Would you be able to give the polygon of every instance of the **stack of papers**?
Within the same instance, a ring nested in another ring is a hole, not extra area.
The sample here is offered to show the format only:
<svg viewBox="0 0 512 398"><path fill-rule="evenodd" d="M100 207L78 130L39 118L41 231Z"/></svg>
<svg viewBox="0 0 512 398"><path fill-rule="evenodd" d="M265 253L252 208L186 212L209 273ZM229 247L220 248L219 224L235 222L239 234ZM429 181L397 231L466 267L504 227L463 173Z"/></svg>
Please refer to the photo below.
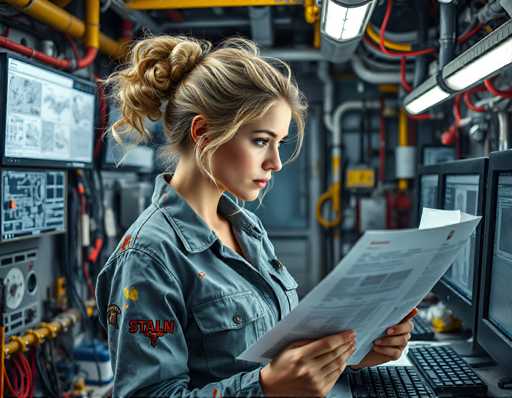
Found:
<svg viewBox="0 0 512 398"><path fill-rule="evenodd" d="M372 231L366 232L330 274L325 278L300 302L298 306L247 350L240 355L238 359L266 364L288 345L297 340L319 338L349 329L357 331L357 348L349 361L350 365L358 364L372 348L373 341L382 336L387 328L400 322L426 295L449 268L476 228L482 218L457 211L440 210L424 208L419 229Z"/></svg>

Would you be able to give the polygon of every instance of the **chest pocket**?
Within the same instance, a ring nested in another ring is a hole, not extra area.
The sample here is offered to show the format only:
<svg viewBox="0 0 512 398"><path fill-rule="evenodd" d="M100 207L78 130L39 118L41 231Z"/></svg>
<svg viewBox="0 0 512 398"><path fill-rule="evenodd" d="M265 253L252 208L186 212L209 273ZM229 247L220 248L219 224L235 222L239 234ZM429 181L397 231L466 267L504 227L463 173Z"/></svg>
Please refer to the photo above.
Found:
<svg viewBox="0 0 512 398"><path fill-rule="evenodd" d="M192 314L202 335L203 346L210 371L218 377L227 377L224 373L229 374L237 356L244 351L266 332L262 306L259 299L253 292L242 292L222 297L192 307Z"/></svg>
<svg viewBox="0 0 512 398"><path fill-rule="evenodd" d="M290 312L299 302L297 291L298 284L282 263L278 259L274 259L270 261L273 268L270 273L273 279L281 286L285 293L287 297L289 304L289 308ZM281 314L284 316L285 314Z"/></svg>

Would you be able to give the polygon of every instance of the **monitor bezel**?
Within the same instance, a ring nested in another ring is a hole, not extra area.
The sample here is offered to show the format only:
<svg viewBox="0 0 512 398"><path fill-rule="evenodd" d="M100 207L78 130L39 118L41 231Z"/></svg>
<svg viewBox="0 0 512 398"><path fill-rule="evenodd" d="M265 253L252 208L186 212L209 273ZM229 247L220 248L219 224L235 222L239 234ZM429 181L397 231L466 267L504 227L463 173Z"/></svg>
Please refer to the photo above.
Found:
<svg viewBox="0 0 512 398"><path fill-rule="evenodd" d="M98 97L95 83L79 77L48 66L23 56L4 51L0 52L0 86L7 88L8 60L11 58L62 76L68 78L85 86L89 86L94 97L93 113L93 133L91 138L93 141L91 148L90 161L53 160L28 158L6 157L5 151L6 111L0 116L0 158L2 166L11 167L38 167L62 169L74 169L78 168L85 169L92 169L94 165L94 144L96 139L97 125L97 121ZM7 99L7 90L5 89L0 95L0 109L6 109Z"/></svg>
<svg viewBox="0 0 512 398"><path fill-rule="evenodd" d="M440 183L442 167L440 166L445 163L441 163L439 164L430 165L424 166L420 166L418 169L417 175L416 194L415 192L416 204L415 208L416 210L416 225L418 225L421 218L422 209L420 209L421 193L422 186L421 185L421 177L428 175L437 175L438 177L437 189L436 208L439 208L440 202Z"/></svg>
<svg viewBox="0 0 512 398"><path fill-rule="evenodd" d="M482 230L483 226L481 222L476 229L475 265L473 274L472 299L468 299L452 282L442 277L432 290L454 313L456 317L462 320L463 324L476 335L478 329L477 322L481 268L481 256L483 248ZM485 211L485 197L488 162L488 157L481 157L442 163L443 168L440 179L439 200L440 208L445 209L446 178L450 176L462 175L479 175L479 185L477 213L478 216L483 216Z"/></svg>
<svg viewBox="0 0 512 398"><path fill-rule="evenodd" d="M9 239L4 239L0 230L0 244L15 242L22 240L32 239L46 236L64 234L68 232L68 187L69 181L68 170L64 168L56 169L43 169L39 168L17 167L2 167L0 170L0 188L3 181L3 173L12 171L19 172L64 172L64 178L64 230L56 230L43 232L36 234L28 234ZM2 216L2 212L0 212L0 223L3 222Z"/></svg>
<svg viewBox="0 0 512 398"><path fill-rule="evenodd" d="M492 259L494 252L495 218L497 201L498 179L500 173L512 173L512 149L507 151L495 152L491 153L489 164L487 194L485 220L485 241L484 250L482 258L482 275L480 287L480 300L478 310L478 333L476 339L478 343L500 366L512 371L512 363L509 358L512 358L512 338L507 336L495 325L489 319L489 312L490 286L492 266Z"/></svg>

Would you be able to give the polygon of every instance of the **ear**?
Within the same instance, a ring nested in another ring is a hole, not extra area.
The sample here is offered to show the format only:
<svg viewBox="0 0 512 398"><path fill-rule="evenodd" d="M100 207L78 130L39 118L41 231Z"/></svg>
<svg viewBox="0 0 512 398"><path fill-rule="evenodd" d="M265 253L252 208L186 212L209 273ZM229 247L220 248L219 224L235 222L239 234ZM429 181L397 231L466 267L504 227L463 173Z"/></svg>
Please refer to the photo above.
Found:
<svg viewBox="0 0 512 398"><path fill-rule="evenodd" d="M202 142L207 142L208 140L205 135L207 132L207 123L206 118L202 115L197 115L192 119L190 132L193 142L197 144L201 139L205 140Z"/></svg>

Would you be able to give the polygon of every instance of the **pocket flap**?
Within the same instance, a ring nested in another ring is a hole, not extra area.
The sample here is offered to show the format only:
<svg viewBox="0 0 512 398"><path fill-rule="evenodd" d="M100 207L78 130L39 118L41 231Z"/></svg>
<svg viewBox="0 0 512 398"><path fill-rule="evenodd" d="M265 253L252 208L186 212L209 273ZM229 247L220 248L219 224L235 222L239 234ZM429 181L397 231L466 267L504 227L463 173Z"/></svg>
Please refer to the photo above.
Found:
<svg viewBox="0 0 512 398"><path fill-rule="evenodd" d="M260 304L252 292L243 292L226 296L200 304L192 308L193 315L202 333L207 334L214 333L226 330L239 329L243 328L249 323L263 316Z"/></svg>

